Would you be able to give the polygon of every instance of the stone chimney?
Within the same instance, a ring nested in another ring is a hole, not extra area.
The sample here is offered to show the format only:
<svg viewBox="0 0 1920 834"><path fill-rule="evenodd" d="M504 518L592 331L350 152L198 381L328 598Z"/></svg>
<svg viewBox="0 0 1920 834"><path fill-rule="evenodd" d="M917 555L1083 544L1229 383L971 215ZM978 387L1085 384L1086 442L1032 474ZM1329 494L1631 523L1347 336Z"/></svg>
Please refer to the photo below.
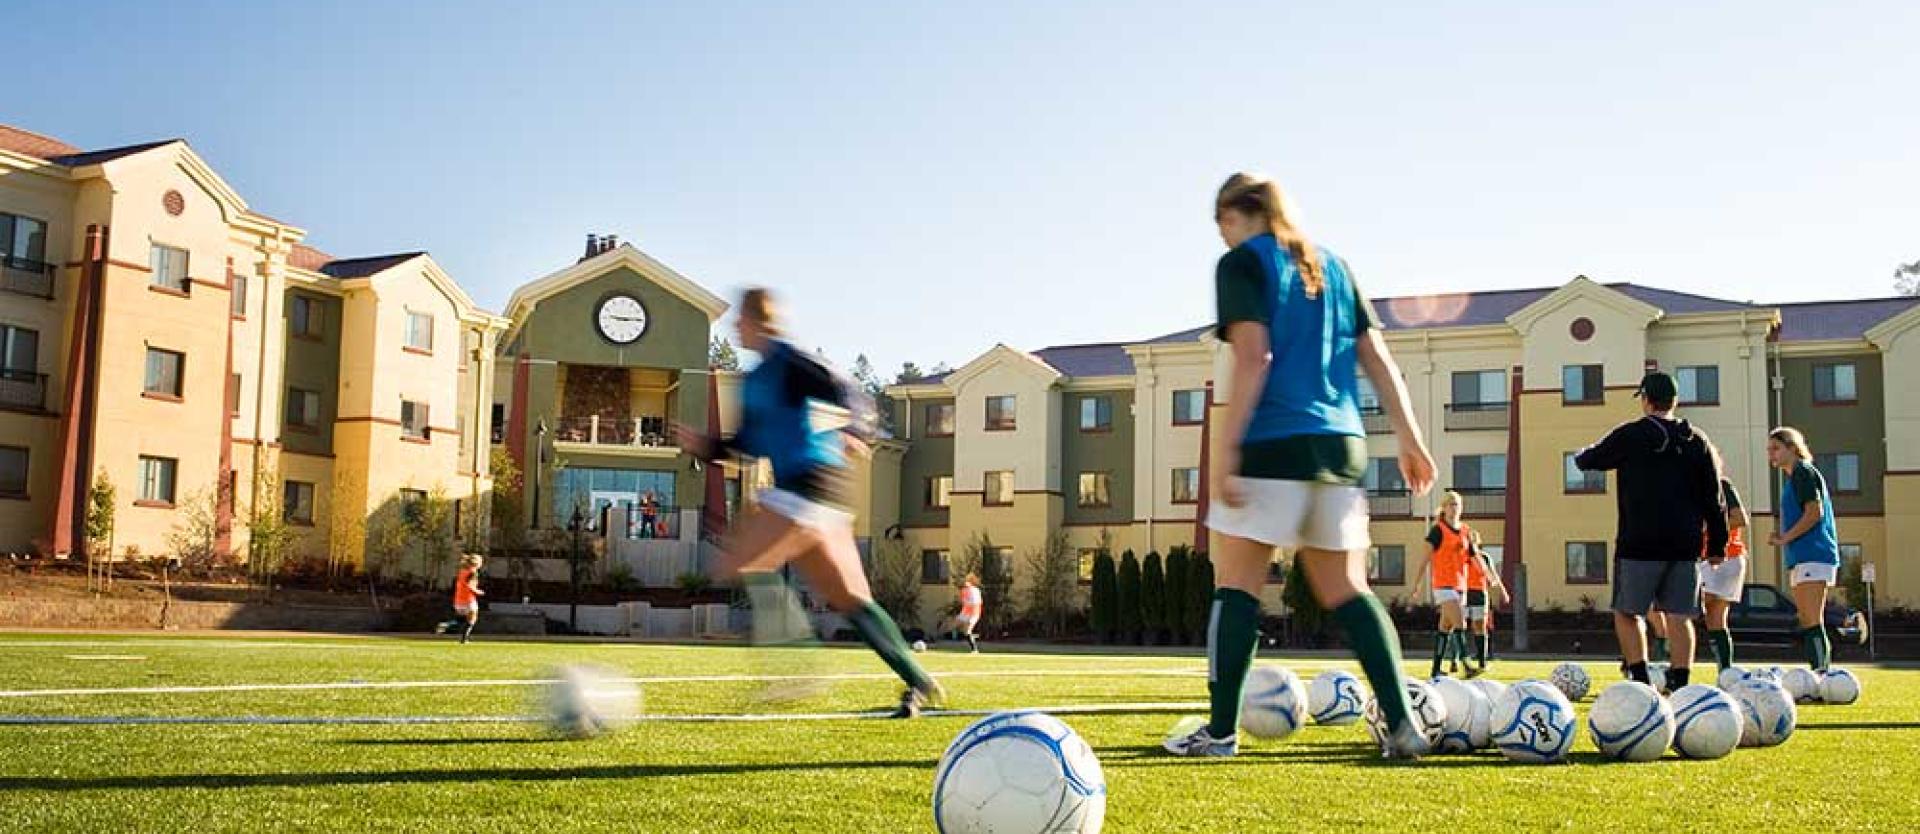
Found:
<svg viewBox="0 0 1920 834"><path fill-rule="evenodd" d="M583 261L593 257L599 253L599 247L600 243L597 235L589 233L586 238L584 253L579 260Z"/></svg>

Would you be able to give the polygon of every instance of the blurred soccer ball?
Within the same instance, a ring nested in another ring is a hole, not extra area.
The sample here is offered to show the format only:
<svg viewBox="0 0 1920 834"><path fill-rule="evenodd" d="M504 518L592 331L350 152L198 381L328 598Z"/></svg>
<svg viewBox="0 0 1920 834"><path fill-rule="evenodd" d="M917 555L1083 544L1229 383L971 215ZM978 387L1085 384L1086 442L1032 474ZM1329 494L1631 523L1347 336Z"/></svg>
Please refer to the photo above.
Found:
<svg viewBox="0 0 1920 834"><path fill-rule="evenodd" d="M1411 716L1430 746L1437 749L1447 718L1445 703L1429 683L1410 678L1406 682L1406 696ZM1376 743L1384 747L1389 733L1387 720L1379 705L1377 696L1368 700L1364 710L1364 716L1369 732Z"/></svg>
<svg viewBox="0 0 1920 834"><path fill-rule="evenodd" d="M1307 693L1297 674L1282 667L1263 665L1254 668L1249 674L1242 695L1240 728L1259 739L1281 739L1293 733L1305 720Z"/></svg>
<svg viewBox="0 0 1920 834"><path fill-rule="evenodd" d="M923 640L916 640L911 645L912 650L915 652L923 652L927 651L928 647L927 643Z"/></svg>
<svg viewBox="0 0 1920 834"><path fill-rule="evenodd" d="M1737 666L1730 666L1719 672L1716 681L1718 688L1724 691L1731 691L1738 683L1749 675L1749 671Z"/></svg>
<svg viewBox="0 0 1920 834"><path fill-rule="evenodd" d="M1837 705L1848 705L1857 702L1862 693L1860 681L1852 672L1839 667L1831 667L1822 679L1821 690L1821 700L1828 704Z"/></svg>
<svg viewBox="0 0 1920 834"><path fill-rule="evenodd" d="M1808 668L1795 668L1785 672L1780 681L1781 685L1797 703L1810 703L1820 699L1822 688L1821 676Z"/></svg>
<svg viewBox="0 0 1920 834"><path fill-rule="evenodd" d="M1436 748L1437 752L1453 754L1466 753L1485 747L1490 740L1491 703L1481 689L1470 684L1453 678L1443 678L1431 684L1445 705L1445 716L1441 738Z"/></svg>
<svg viewBox="0 0 1920 834"><path fill-rule="evenodd" d="M555 671L556 680L544 689L544 703L548 726L554 733L570 738L590 738L621 729L638 719L641 711L642 696L639 687L613 671L584 666L568 666Z"/></svg>
<svg viewBox="0 0 1920 834"><path fill-rule="evenodd" d="M1356 676L1343 670L1328 670L1315 677L1309 685L1309 711L1315 723L1332 726L1350 724L1361 719L1365 703L1369 696L1364 686Z"/></svg>

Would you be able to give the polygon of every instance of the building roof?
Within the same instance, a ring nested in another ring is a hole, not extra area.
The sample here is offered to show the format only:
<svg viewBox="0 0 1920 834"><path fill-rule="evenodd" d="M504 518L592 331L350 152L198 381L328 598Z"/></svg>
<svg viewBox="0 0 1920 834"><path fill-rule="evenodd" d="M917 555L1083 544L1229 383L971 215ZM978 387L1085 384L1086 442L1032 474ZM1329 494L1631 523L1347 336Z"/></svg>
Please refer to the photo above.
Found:
<svg viewBox="0 0 1920 834"><path fill-rule="evenodd" d="M346 259L331 260L317 270L336 279L346 280L371 276L427 253L417 251L385 255Z"/></svg>
<svg viewBox="0 0 1920 834"><path fill-rule="evenodd" d="M333 255L305 244L295 244L291 249L288 256L288 265L298 268L313 271L319 271L328 263L337 259Z"/></svg>
<svg viewBox="0 0 1920 834"><path fill-rule="evenodd" d="M1134 363L1125 350L1126 343L1100 343L1092 344L1053 346L1034 351L1033 356L1068 377L1084 377L1130 375L1134 373Z"/></svg>
<svg viewBox="0 0 1920 834"><path fill-rule="evenodd" d="M0 149L41 159L47 159L81 153L82 149L71 145L58 139L16 127L0 124Z"/></svg>
<svg viewBox="0 0 1920 834"><path fill-rule="evenodd" d="M80 167L103 163L184 141L179 139L162 140L118 147L70 154L52 158L48 161L68 167Z"/></svg>
<svg viewBox="0 0 1920 834"><path fill-rule="evenodd" d="M1912 297L1808 302L1768 305L1779 309L1782 318L1779 339L1783 342L1862 338L1866 332L1877 325L1902 313L1920 303L1920 298Z"/></svg>

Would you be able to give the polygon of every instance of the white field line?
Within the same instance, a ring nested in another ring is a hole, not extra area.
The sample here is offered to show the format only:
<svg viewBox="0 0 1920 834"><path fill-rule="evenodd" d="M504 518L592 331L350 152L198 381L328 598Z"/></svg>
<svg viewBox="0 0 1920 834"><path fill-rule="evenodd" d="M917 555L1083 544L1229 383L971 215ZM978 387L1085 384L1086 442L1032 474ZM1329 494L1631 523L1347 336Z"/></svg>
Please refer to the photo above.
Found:
<svg viewBox="0 0 1920 834"><path fill-rule="evenodd" d="M64 716L0 715L0 726L113 726L148 725L318 725L322 726L496 724L541 723L547 720L541 716L333 716L302 717L292 716ZM1079 714L1153 713L1204 711L1209 705L1205 702L1143 702L1129 703L1065 705L992 709L948 709L924 711L922 717L979 717L1011 711L1037 711L1056 715ZM746 714L652 714L635 717L637 723L756 723L802 721L830 721L891 719L888 711Z"/></svg>
<svg viewBox="0 0 1920 834"><path fill-rule="evenodd" d="M68 660L87 661L144 661L148 657L139 655L94 655L68 654L63 657Z"/></svg>

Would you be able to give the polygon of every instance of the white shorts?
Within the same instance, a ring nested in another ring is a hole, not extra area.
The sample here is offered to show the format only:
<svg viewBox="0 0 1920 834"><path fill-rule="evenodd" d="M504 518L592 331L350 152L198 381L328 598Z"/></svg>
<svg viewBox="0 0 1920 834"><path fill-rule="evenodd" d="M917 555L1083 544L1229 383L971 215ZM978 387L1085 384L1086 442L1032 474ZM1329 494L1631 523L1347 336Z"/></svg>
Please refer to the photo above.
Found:
<svg viewBox="0 0 1920 834"><path fill-rule="evenodd" d="M1704 593L1725 601L1738 602L1742 597L1746 568L1745 556L1727 557L1720 565L1715 566L1708 562L1703 562L1700 569L1701 579L1701 589Z"/></svg>
<svg viewBox="0 0 1920 834"><path fill-rule="evenodd" d="M827 531L851 528L853 515L846 511L813 501L791 492L777 488L768 488L759 493L757 500L762 508L786 518L799 525Z"/></svg>
<svg viewBox="0 0 1920 834"><path fill-rule="evenodd" d="M954 617L954 625L956 630L970 633L975 625L977 618L963 614L959 614Z"/></svg>
<svg viewBox="0 0 1920 834"><path fill-rule="evenodd" d="M477 602L464 605L456 604L452 607L455 613L463 616L475 613L479 610Z"/></svg>
<svg viewBox="0 0 1920 834"><path fill-rule="evenodd" d="M1448 603L1460 604L1464 602L1464 596L1461 591L1451 588L1441 588L1432 590L1432 601L1437 605L1444 605Z"/></svg>
<svg viewBox="0 0 1920 834"><path fill-rule="evenodd" d="M1830 588L1836 584L1838 565L1804 562L1794 566L1791 571L1789 584L1793 586L1820 581Z"/></svg>
<svg viewBox="0 0 1920 834"><path fill-rule="evenodd" d="M1279 547L1294 548L1306 547L1334 551L1362 551L1370 546L1368 527L1369 516L1364 491L1361 487L1275 479L1237 477L1233 479L1245 495L1243 505L1235 509L1216 497L1205 524L1215 532Z"/></svg>

